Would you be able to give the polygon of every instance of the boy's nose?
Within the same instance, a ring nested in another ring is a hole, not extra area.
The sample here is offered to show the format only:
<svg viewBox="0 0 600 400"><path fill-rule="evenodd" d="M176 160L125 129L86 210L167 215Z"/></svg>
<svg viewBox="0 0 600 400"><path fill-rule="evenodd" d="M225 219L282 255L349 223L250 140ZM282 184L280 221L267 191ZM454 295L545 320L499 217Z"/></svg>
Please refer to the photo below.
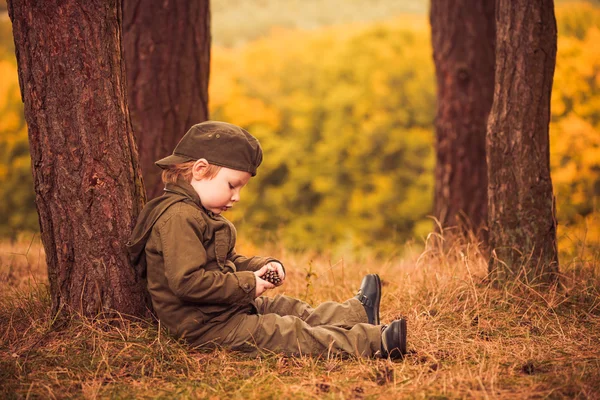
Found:
<svg viewBox="0 0 600 400"><path fill-rule="evenodd" d="M234 193L231 199L231 201L236 202L238 202L240 200L240 196L239 192L235 192L237 193Z"/></svg>

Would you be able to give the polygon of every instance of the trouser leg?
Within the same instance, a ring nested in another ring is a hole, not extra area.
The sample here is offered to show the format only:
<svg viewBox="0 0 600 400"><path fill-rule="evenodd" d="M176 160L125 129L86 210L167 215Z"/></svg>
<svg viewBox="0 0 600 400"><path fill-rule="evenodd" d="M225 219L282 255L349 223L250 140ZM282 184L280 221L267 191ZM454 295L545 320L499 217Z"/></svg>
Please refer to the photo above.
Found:
<svg viewBox="0 0 600 400"><path fill-rule="evenodd" d="M235 350L244 351L253 354L257 354L261 351L281 353L292 355L317 355L340 354L370 357L380 350L381 344L381 326L376 326L365 323L356 324L349 329L330 325L311 326L299 317L289 315L283 316L273 313L267 314L237 314L224 323L213 326L207 334L196 340L194 344L201 344L209 342Z"/></svg>
<svg viewBox="0 0 600 400"><path fill-rule="evenodd" d="M353 298L343 303L332 302L332 301L322 303L315 308L300 300L291 297L278 295L273 298L265 297L260 297L255 300L256 306L259 314L266 314L273 313L282 316L297 316L311 326L330 325L341 327L348 328L360 323L368 323L368 318L363 306L357 299Z"/></svg>

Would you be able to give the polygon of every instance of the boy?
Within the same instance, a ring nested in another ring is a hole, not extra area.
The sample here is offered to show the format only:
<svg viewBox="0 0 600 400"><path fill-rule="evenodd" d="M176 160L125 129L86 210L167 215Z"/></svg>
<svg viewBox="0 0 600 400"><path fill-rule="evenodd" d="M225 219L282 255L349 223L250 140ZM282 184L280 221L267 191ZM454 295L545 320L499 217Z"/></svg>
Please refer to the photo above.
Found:
<svg viewBox="0 0 600 400"><path fill-rule="evenodd" d="M194 345L218 345L255 354L261 349L288 354L347 354L399 358L406 353L406 321L397 319L388 326L379 325L379 307L381 284L378 275L365 276L357 296L343 303L326 302L313 309L308 304L287 296L261 297L264 292L276 286L260 277L268 271L276 271L282 281L278 285L285 283L285 270L278 260L266 257L245 257L235 252L236 231L233 225L221 215L239 201L241 190L255 174L262 160L262 152L259 142L244 129L224 122L208 121L193 126L178 143L172 155L156 162L163 170L164 195L149 202L142 210L128 246L132 263L140 274L146 277L154 311L161 322L170 332Z"/></svg>

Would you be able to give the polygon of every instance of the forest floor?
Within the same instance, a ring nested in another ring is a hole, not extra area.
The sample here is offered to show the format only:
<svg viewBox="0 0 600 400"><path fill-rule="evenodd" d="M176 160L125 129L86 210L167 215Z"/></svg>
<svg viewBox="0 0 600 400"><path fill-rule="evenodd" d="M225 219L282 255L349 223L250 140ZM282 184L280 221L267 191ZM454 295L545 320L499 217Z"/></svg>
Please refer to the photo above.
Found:
<svg viewBox="0 0 600 400"><path fill-rule="evenodd" d="M378 272L383 279L382 320L387 322L401 315L408 319L409 354L401 361L328 357L289 357L265 353L256 358L225 350L205 351L192 348L169 337L153 323L103 320L88 321L76 320L58 327L51 314L43 252L38 239L0 246L0 398L241 398L337 398L342 399L385 398L600 398L600 261L592 254L561 262L561 286L555 290L545 290L534 283L527 284L516 280L505 289L494 289L486 280L487 263L474 244L457 244L440 251L426 243L425 250L390 261L333 259L324 256L292 255L281 249L270 249L273 256L284 260L288 274L285 286L272 291L298 297L314 304L327 300L343 301L354 295L364 274Z"/></svg>

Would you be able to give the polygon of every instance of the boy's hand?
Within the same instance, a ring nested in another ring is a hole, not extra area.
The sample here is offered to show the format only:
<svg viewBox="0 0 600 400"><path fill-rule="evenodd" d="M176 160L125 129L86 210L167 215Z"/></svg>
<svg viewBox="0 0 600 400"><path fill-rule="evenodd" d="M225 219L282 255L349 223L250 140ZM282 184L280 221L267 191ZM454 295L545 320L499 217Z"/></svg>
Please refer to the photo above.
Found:
<svg viewBox="0 0 600 400"><path fill-rule="evenodd" d="M268 270L273 270L277 271L277 273L280 279L280 283L276 286L282 286L285 280L285 273L283 268L281 264L277 262L273 261L265 265L265 266L269 268Z"/></svg>
<svg viewBox="0 0 600 400"><path fill-rule="evenodd" d="M263 275L269 270L268 265L264 265L260 270L254 272L256 280L256 296L254 297L258 297L263 294L266 290L274 288L276 286L271 283L259 277Z"/></svg>

